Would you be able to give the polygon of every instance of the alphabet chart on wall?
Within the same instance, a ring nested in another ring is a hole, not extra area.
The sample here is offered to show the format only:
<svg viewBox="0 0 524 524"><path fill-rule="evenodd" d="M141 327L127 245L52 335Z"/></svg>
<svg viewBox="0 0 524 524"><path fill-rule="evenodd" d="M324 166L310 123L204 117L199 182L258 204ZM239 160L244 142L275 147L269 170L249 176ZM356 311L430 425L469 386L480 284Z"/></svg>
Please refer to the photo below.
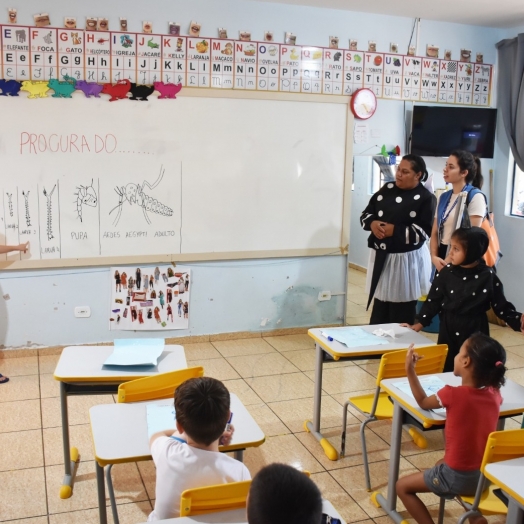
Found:
<svg viewBox="0 0 524 524"><path fill-rule="evenodd" d="M485 106L489 106L493 70L491 65L394 54L251 41L109 31L92 31L3 25L1 29L2 48L1 71L3 80L36 81L73 78L77 81L105 83L123 80L149 85L161 81L199 88L275 91L332 95L350 95L360 88L372 88L377 98Z"/></svg>

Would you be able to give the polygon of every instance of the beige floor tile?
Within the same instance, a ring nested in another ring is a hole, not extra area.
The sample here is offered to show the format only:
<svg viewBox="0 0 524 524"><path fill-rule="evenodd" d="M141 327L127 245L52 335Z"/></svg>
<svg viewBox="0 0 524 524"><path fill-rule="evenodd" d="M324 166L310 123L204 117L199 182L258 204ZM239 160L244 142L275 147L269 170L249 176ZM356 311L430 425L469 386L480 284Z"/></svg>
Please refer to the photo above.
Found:
<svg viewBox="0 0 524 524"><path fill-rule="evenodd" d="M375 381L374 377L362 369L358 366L347 366L345 367L332 368L324 367L323 371L322 386L324 391L330 394L335 394L354 391L371 389L375 387ZM304 372L308 377L314 380L314 372Z"/></svg>
<svg viewBox="0 0 524 524"><path fill-rule="evenodd" d="M380 361L379 360L375 360L373 361L372 360L368 361L362 362L358 361L355 363L362 369L371 375L376 378L377 376L380 365Z"/></svg>
<svg viewBox="0 0 524 524"><path fill-rule="evenodd" d="M187 361L188 367L199 366L203 366L205 376L213 377L219 380L226 380L240 378L238 374L224 358L217 358L215 359L200 359Z"/></svg>
<svg viewBox="0 0 524 524"><path fill-rule="evenodd" d="M294 335L286 335L265 337L264 339L276 349L279 351L290 351L314 348L315 344L314 340L307 334L296 334Z"/></svg>
<svg viewBox="0 0 524 524"><path fill-rule="evenodd" d="M44 467L27 469L17 470L0 473L0 481L2 502L0 505L0 521L19 519L47 515L44 471Z"/></svg>
<svg viewBox="0 0 524 524"><path fill-rule="evenodd" d="M210 359L219 358L222 356L210 342L202 342L196 343L184 344L184 351L186 356L186 360L193 360Z"/></svg>
<svg viewBox="0 0 524 524"><path fill-rule="evenodd" d="M507 359L506 360L506 364L505 364L508 369L523 368L524 368L524 356L521 356L511 351L507 351L506 354Z"/></svg>
<svg viewBox="0 0 524 524"><path fill-rule="evenodd" d="M246 382L265 403L302 398L312 397L314 393L314 382L302 373L295 373L291 374L267 376L261 377L246 378Z"/></svg>
<svg viewBox="0 0 524 524"><path fill-rule="evenodd" d="M1 414L0 433L9 432L21 431L41 428L41 421L40 400L36 399L32 400L28 400L12 402L5 402L0 405Z"/></svg>
<svg viewBox="0 0 524 524"><path fill-rule="evenodd" d="M62 428L61 427L52 427L43 429L44 454L45 466L63 464ZM80 460L85 462L94 460L94 455L91 429L90 424L83 424L81 425L71 425L69 429L70 433L70 443L71 447L75 447L79 450L80 456Z"/></svg>
<svg viewBox="0 0 524 524"><path fill-rule="evenodd" d="M43 467L43 454L41 430L39 430L20 431L8 433L0 433L0 471L4 471Z"/></svg>
<svg viewBox="0 0 524 524"><path fill-rule="evenodd" d="M346 321L347 325L356 326L368 325L369 323L370 317L370 313L365 316L353 317L347 315Z"/></svg>
<svg viewBox="0 0 524 524"><path fill-rule="evenodd" d="M60 358L60 354L56 355L41 355L37 358L39 358L39 374L53 374Z"/></svg>
<svg viewBox="0 0 524 524"><path fill-rule="evenodd" d="M265 404L249 405L249 412L267 437L288 434L291 432L276 414Z"/></svg>
<svg viewBox="0 0 524 524"><path fill-rule="evenodd" d="M69 426L89 423L89 409L93 406L100 404L109 404L114 403L113 395L95 395L93 396L68 396L68 406ZM53 398L44 398L41 400L42 416L42 428L61 427L62 424L61 420L60 399L58 396Z"/></svg>
<svg viewBox="0 0 524 524"><path fill-rule="evenodd" d="M360 285L349 283L348 286L348 299L351 300L351 298L352 294L365 293L365 283L361 285Z"/></svg>
<svg viewBox="0 0 524 524"><path fill-rule="evenodd" d="M510 379L519 384L524 386L524 368L519 368L515 369L511 369L506 372L506 377Z"/></svg>
<svg viewBox="0 0 524 524"><path fill-rule="evenodd" d="M249 339L242 339L219 341L212 342L213 346L218 350L223 357L229 357L251 355L267 353L271 353L275 351L273 347L264 339L260 338L251 338Z"/></svg>
<svg viewBox="0 0 524 524"><path fill-rule="evenodd" d="M145 486L147 494L150 500L155 500L156 474L156 470L153 460L143 461L137 463L140 475Z"/></svg>
<svg viewBox="0 0 524 524"><path fill-rule="evenodd" d="M524 357L524 345L518 345L514 346L509 346L506 350L506 351L517 355L517 356Z"/></svg>
<svg viewBox="0 0 524 524"><path fill-rule="evenodd" d="M369 294L362 290L358 292L352 292L348 294L347 299L349 301L354 303L365 307L367 304Z"/></svg>
<svg viewBox="0 0 524 524"><path fill-rule="evenodd" d="M365 484L364 471L362 467L357 466L334 470L330 473L335 479L351 496L368 515L373 518L379 517L386 514L381 508L377 508L370 500L370 494L366 489ZM381 461L370 464L370 473L372 490L377 491L387 497L387 485L389 461ZM411 464L404 459L400 460L400 477L417 471ZM405 509L399 501L397 508L401 511Z"/></svg>
<svg viewBox="0 0 524 524"><path fill-rule="evenodd" d="M359 522L369 517L348 494L334 479L328 472L322 472L311 475L311 479L316 483L325 499L329 500L347 523Z"/></svg>
<svg viewBox="0 0 524 524"><path fill-rule="evenodd" d="M301 371L311 371L315 369L316 359L316 352L314 348L309 349L290 351L281 352L281 354L291 362Z"/></svg>
<svg viewBox="0 0 524 524"><path fill-rule="evenodd" d="M309 433L296 433L297 437L322 465L328 471L339 469L351 466L359 466L363 464L362 449L359 431L360 429L360 424L355 425L348 425L346 433L346 449L345 456L336 461L332 461L328 459L319 443L313 435ZM390 449L388 445L374 433L366 430L366 438L368 462L372 463L388 459L390 455ZM334 447L339 453L341 449L341 426L331 428L323 429L322 434Z"/></svg>
<svg viewBox="0 0 524 524"><path fill-rule="evenodd" d="M9 382L0 386L0 403L22 400L33 399L38 399L40 395L39 386L39 377L37 373L33 375L27 375L12 377ZM17 360L15 359L5 359L8 360Z"/></svg>
<svg viewBox="0 0 524 524"><path fill-rule="evenodd" d="M261 398L259 397L243 379L235 379L231 380L222 381L226 386L230 392L236 394L244 405L247 406L254 404L257 404L262 402Z"/></svg>
<svg viewBox="0 0 524 524"><path fill-rule="evenodd" d="M365 286L366 280L366 273L355 270L350 269L348 273L348 282L355 285L360 286Z"/></svg>
<svg viewBox="0 0 524 524"><path fill-rule="evenodd" d="M118 505L118 515L120 524L135 524L138 522L146 522L148 516L152 509L151 505L149 501ZM68 513L62 513L50 515L49 520L49 524L99 524L99 516L98 509L90 509L86 510L81 510ZM111 509L108 505L107 510L108 524L112 524L113 521Z"/></svg>
<svg viewBox="0 0 524 524"><path fill-rule="evenodd" d="M31 357L0 359L0 373L8 377L13 377L25 375L31 375L38 374L38 357L33 356Z"/></svg>
<svg viewBox="0 0 524 524"><path fill-rule="evenodd" d="M273 375L298 372L300 370L283 356L276 352L272 353L260 354L255 354L247 356L242 356L228 357L227 360L238 373L244 378L259 376Z"/></svg>
<svg viewBox="0 0 524 524"><path fill-rule="evenodd" d="M524 338L522 334L514 331L510 327L500 330L495 330L491 333L492 337L498 341L505 347L516 346L520 346L524 344Z"/></svg>
<svg viewBox="0 0 524 524"><path fill-rule="evenodd" d="M47 514L46 516L30 518L26 519L18 520L11 520L10 519L9 524L48 524L48 519Z"/></svg>
<svg viewBox="0 0 524 524"><path fill-rule="evenodd" d="M292 400L267 403L268 405L294 434L305 431L304 425L306 420L313 420L313 398L305 398ZM342 408L339 403L329 396L325 395L321 398L321 428L329 428L337 425L341 425L342 417ZM350 413L348 420L350 424L359 423Z"/></svg>
<svg viewBox="0 0 524 524"><path fill-rule="evenodd" d="M41 398L60 397L60 383L56 380L54 378L53 374L40 374L40 392Z"/></svg>
<svg viewBox="0 0 524 524"><path fill-rule="evenodd" d="M443 458L443 451L430 451L428 452L420 453L416 455L412 455L406 458L414 467L422 471L428 469L432 468L437 462Z"/></svg>
<svg viewBox="0 0 524 524"><path fill-rule="evenodd" d="M263 466L276 462L288 464L300 469L315 473L323 471L322 466L294 435L289 434L272 437L268 437L263 445L257 448L250 448L245 451L244 456L244 462L253 477Z"/></svg>
<svg viewBox="0 0 524 524"><path fill-rule="evenodd" d="M353 317L364 317L368 314L366 310L365 305L359 305L350 301L347 302L346 316Z"/></svg>

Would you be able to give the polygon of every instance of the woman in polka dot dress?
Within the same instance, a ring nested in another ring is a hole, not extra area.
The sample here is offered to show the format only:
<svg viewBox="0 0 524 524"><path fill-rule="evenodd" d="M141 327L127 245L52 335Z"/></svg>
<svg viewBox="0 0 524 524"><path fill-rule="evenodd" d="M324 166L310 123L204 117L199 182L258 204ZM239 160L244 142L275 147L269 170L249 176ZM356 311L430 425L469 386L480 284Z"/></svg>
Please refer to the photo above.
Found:
<svg viewBox="0 0 524 524"><path fill-rule="evenodd" d="M390 323L395 322L412 324L414 320L417 300L428 292L430 284L431 262L427 244L431 231L436 202L435 196L422 185L428 175L424 160L420 156L408 154L403 157L397 169L395 182L386 183L371 199L361 216L361 224L364 229L371 232L368 241L368 246L371 250L368 268L366 288L369 293L368 307L374 297L370 324Z"/></svg>
<svg viewBox="0 0 524 524"><path fill-rule="evenodd" d="M448 344L448 352L444 371L453 371L453 362L465 340L478 331L489 336L489 325L486 312L492 307L497 316L503 320L516 331L524 331L524 316L505 298L502 283L493 270L487 266L482 258L488 247L489 240L485 231L480 227L458 228L451 237L449 255L450 262L436 275L425 303L416 317L414 326L408 326L417 331L430 324L432 319L436 314L440 314L440 325L438 343Z"/></svg>

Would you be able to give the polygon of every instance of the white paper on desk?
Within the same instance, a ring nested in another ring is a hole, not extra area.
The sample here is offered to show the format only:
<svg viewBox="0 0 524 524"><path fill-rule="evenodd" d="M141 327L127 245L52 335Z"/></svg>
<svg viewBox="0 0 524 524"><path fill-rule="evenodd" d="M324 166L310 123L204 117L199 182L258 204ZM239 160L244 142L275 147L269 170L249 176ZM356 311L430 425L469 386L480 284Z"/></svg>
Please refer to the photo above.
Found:
<svg viewBox="0 0 524 524"><path fill-rule="evenodd" d="M176 418L174 404L172 402L169 404L148 404L146 408L147 414L148 437L150 438L153 434L171 429L174 431L176 430L175 421Z"/></svg>
<svg viewBox="0 0 524 524"><path fill-rule="evenodd" d="M420 383L426 395L430 396L435 394L447 384L438 377L429 375L430 376L425 376L419 377ZM409 381L405 380L404 381L393 383L395 387L412 398L415 398L413 394L410 386ZM438 409L433 409L432 412L439 414L445 414L446 412L445 408L440 408Z"/></svg>
<svg viewBox="0 0 524 524"><path fill-rule="evenodd" d="M389 342L382 337L379 337L365 331L361 328L357 327L346 327L342 328L324 329L321 334L326 338L330 337L339 342L342 343L351 348L356 347L361 347L388 344Z"/></svg>
<svg viewBox="0 0 524 524"><path fill-rule="evenodd" d="M385 330L381 328L375 329L372 333L377 336L384 337L388 336L394 339L396 338L395 333L393 329L389 330Z"/></svg>
<svg viewBox="0 0 524 524"><path fill-rule="evenodd" d="M157 365L158 358L164 350L165 343L164 339L115 339L114 344L114 352L105 360L104 365L132 366L139 365Z"/></svg>

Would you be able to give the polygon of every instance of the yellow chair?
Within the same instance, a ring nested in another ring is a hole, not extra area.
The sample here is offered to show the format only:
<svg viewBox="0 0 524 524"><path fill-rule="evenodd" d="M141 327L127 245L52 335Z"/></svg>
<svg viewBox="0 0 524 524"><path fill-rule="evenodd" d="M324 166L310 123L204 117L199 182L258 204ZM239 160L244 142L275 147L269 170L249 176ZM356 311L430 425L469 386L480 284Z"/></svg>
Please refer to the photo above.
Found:
<svg viewBox="0 0 524 524"><path fill-rule="evenodd" d="M341 447L340 457L344 457L345 453L347 417L347 409L350 404L367 417L360 426L360 431L365 477L367 490L371 491L369 468L365 435L365 426L372 421L393 418L393 404L386 393L381 391L380 382L385 379L406 377L405 362L407 350L401 350L389 352L382 355L376 381L376 389L374 394L363 395L349 398L344 405L343 412ZM443 371L445 361L448 350L447 345L435 345L415 349L424 358L418 361L416 369L418 375L423 375L439 373ZM425 437L412 427L409 432L416 445L422 448L427 446Z"/></svg>
<svg viewBox="0 0 524 524"><path fill-rule="evenodd" d="M234 482L186 490L182 493L180 503L180 516L190 516L237 509L246 507L247 496L251 485L251 480L246 481Z"/></svg>
<svg viewBox="0 0 524 524"><path fill-rule="evenodd" d="M138 379L120 384L118 388L118 403L138 402L143 401L164 399L173 397L175 388L190 378L202 377L205 370L201 367L192 367Z"/></svg>
<svg viewBox="0 0 524 524"><path fill-rule="evenodd" d="M521 457L524 456L524 429L514 429L516 430L497 431L490 434L487 441L482 463L480 468L481 474L475 497L460 496L456 498L467 511L459 518L459 524L463 524L466 519L472 516L489 515L499 514L503 515L507 514L507 507L493 492L497 487L490 483L487 488L485 483L489 482L484 473L485 468L488 464ZM439 524L443 523L445 499L441 497L439 511Z"/></svg>
<svg viewBox="0 0 524 524"><path fill-rule="evenodd" d="M173 398L175 389L182 383L191 378L201 377L205 374L203 367L192 367L134 380L120 384L118 388L118 403L126 403ZM105 473L112 511L114 523L119 524L119 521L111 474L112 464L107 466Z"/></svg>

